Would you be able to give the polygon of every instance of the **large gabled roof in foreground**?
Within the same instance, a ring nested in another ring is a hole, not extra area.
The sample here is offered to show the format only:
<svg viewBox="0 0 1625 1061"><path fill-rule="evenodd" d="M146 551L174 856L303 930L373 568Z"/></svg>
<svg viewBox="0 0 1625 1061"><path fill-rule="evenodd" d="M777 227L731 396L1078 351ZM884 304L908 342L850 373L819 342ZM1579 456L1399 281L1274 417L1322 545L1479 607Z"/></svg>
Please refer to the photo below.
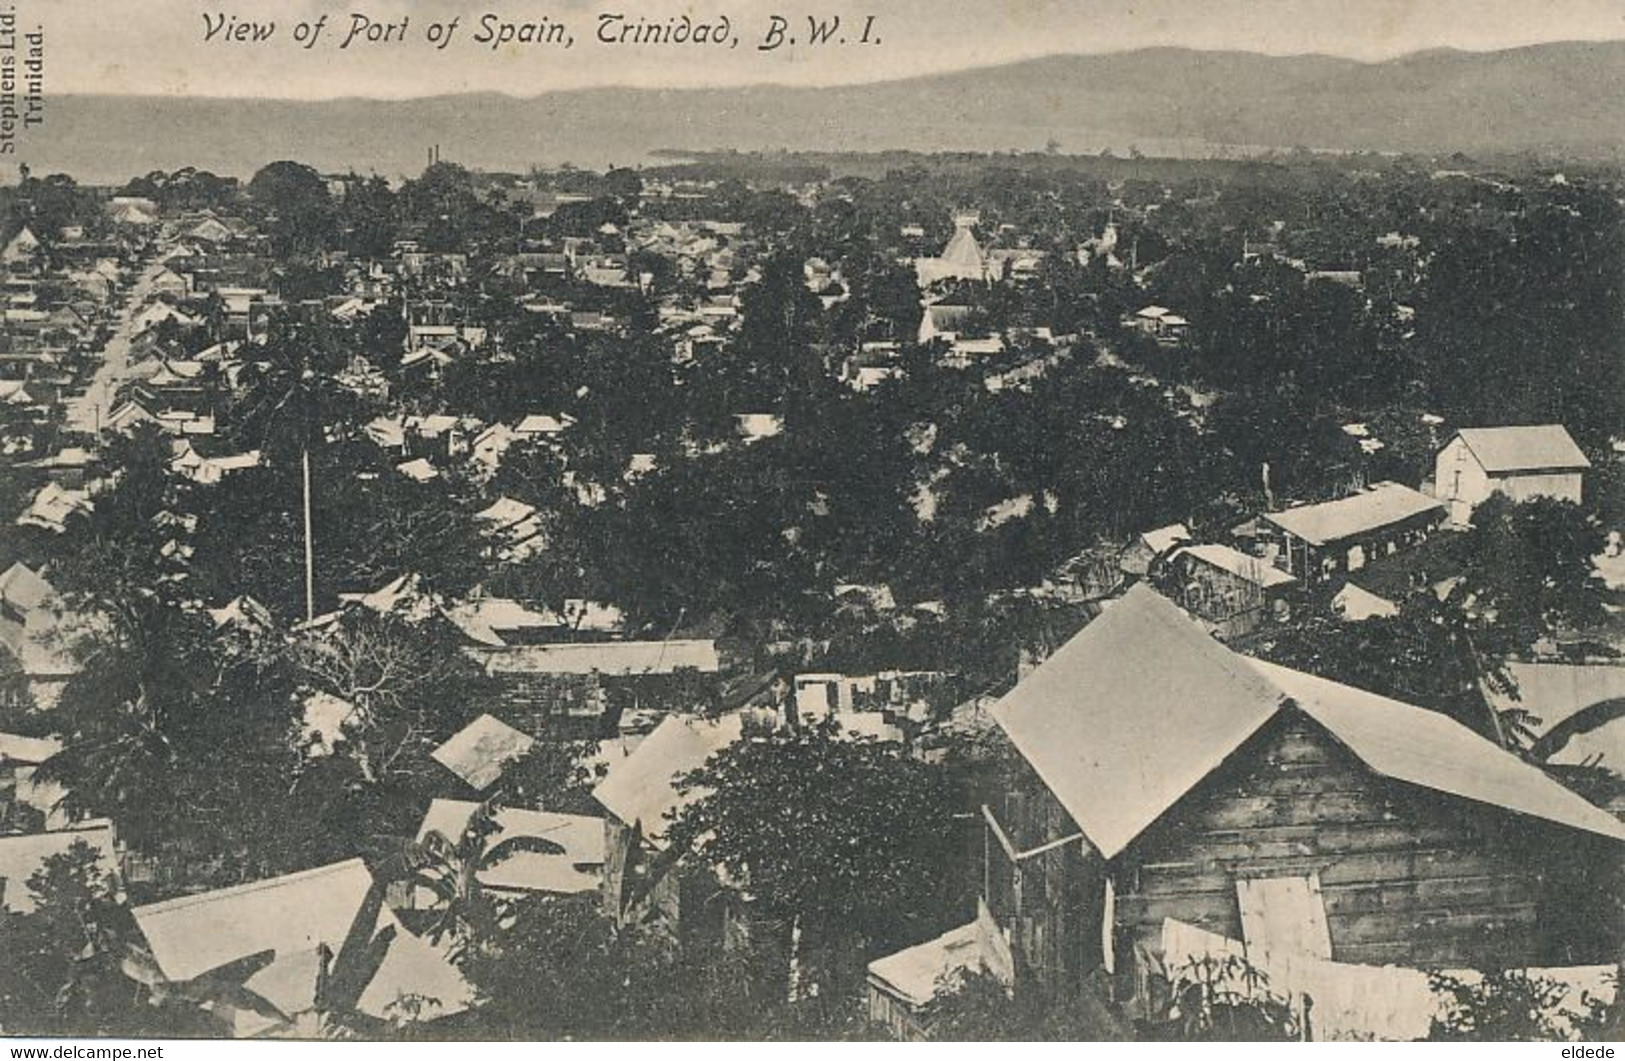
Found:
<svg viewBox="0 0 1625 1061"><path fill-rule="evenodd" d="M1393 779L1624 842L1624 824L1527 763L1443 715L1314 676L1237 655L1207 635L1177 607L1142 585L1128 592L1001 700L992 713L1013 743L1103 857L1114 858L1282 710L1295 705L1373 771Z"/></svg>
<svg viewBox="0 0 1625 1061"><path fill-rule="evenodd" d="M992 710L997 723L1104 856L1114 857L1274 716L1284 695L1172 604L1141 584L1114 603L1011 691Z"/></svg>

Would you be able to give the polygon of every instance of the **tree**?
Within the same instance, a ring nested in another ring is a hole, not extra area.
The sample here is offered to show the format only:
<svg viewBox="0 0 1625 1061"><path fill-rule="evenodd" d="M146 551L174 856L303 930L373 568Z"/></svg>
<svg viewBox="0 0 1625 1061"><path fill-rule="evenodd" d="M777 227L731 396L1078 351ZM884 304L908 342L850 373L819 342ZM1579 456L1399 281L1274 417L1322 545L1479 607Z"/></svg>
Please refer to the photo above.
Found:
<svg viewBox="0 0 1625 1061"><path fill-rule="evenodd" d="M264 166L254 174L246 188L249 197L265 214L267 227L275 250L283 257L307 254L328 246L334 235L332 203L326 183L313 167L290 161L277 161Z"/></svg>
<svg viewBox="0 0 1625 1061"><path fill-rule="evenodd" d="M1561 631L1589 631L1608 622L1611 596L1592 561L1607 544L1602 528L1577 505L1544 497L1518 504L1497 493L1474 510L1472 532L1467 536L1462 577L1452 590L1452 599L1484 626L1494 629L1509 647L1523 651Z"/></svg>
<svg viewBox="0 0 1625 1061"><path fill-rule="evenodd" d="M465 963L490 943L498 930L501 910L497 898L486 893L480 876L520 853L566 854L564 846L540 836L513 835L492 843L501 829L496 817L498 809L487 803L478 807L455 839L435 830L404 846L390 866L415 892L428 892L433 905L412 911L411 921L435 944L450 936L449 955L454 962Z"/></svg>
<svg viewBox="0 0 1625 1061"><path fill-rule="evenodd" d="M1110 1008L1103 984L1093 980L1057 998L1034 988L1012 992L989 972L959 976L940 985L938 994L923 1016L928 1039L939 1042L1038 1041L1080 1042L1134 1041L1134 1028Z"/></svg>
<svg viewBox="0 0 1625 1061"><path fill-rule="evenodd" d="M82 840L76 840L66 851L49 857L27 881L6 881L8 889L27 890L35 906L27 915L0 908L0 952L8 957L0 966L0 1027L10 1034L61 1035L139 1035L145 1017L133 1003L119 967L123 943L134 930L127 911L118 904L112 879L102 868L102 854Z"/></svg>
<svg viewBox="0 0 1625 1061"><path fill-rule="evenodd" d="M782 730L737 741L679 783L685 791L705 793L682 810L668 834L675 850L688 850L751 895L751 910L788 931L792 958L809 986L818 982L838 996L851 989L866 954L931 936L959 908L941 841L953 833L953 798L945 775L907 756L899 744L845 738L834 721L806 729Z"/></svg>
<svg viewBox="0 0 1625 1061"><path fill-rule="evenodd" d="M477 668L460 652L455 635L437 620L414 623L403 617L379 616L357 607L346 614L336 628L306 632L291 644L288 657L299 679L308 688L334 697L353 708L344 725L338 754L354 762L368 785L411 779L422 768L428 754L467 720L466 700L480 678Z"/></svg>
<svg viewBox="0 0 1625 1061"><path fill-rule="evenodd" d="M1511 744L1521 718L1501 718L1486 694L1486 689L1510 693L1516 688L1494 643L1471 627L1465 616L1453 606L1441 603L1429 592L1421 592L1401 602L1398 616L1374 617L1352 623L1334 615L1309 611L1288 627L1264 633L1252 648L1270 661L1448 715L1497 743Z"/></svg>

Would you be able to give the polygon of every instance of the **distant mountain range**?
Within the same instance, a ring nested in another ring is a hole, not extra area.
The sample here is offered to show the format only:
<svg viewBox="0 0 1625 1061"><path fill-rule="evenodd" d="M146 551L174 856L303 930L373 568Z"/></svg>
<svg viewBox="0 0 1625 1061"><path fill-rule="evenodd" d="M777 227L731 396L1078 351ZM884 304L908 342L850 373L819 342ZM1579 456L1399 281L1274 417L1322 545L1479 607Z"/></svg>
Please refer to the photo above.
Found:
<svg viewBox="0 0 1625 1061"><path fill-rule="evenodd" d="M531 98L476 94L393 101L342 99L315 102L172 97L59 96L48 100L47 128L30 132L19 156L39 173L65 171L84 181L114 182L152 170L192 165L244 177L272 159L295 158L327 170L414 174L424 166L428 145L439 143L444 158L487 169L524 170L533 164L632 165L659 148L974 151L1037 150L1053 139L1068 154L1137 148L1149 155L1208 156L1271 148L1485 153L1527 150L1613 159L1625 138L1625 42L1547 44L1494 52L1426 51L1375 64L1319 55L1275 57L1250 53L1155 49L1091 56L1060 56L934 76L832 88L755 87L687 90L597 89L554 92Z"/></svg>

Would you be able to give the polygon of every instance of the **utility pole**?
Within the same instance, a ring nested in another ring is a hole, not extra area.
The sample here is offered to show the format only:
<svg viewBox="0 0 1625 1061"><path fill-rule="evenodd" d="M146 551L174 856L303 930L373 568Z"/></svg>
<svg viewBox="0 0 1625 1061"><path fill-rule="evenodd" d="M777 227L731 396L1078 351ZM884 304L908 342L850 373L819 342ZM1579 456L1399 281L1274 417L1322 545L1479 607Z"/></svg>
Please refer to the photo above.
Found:
<svg viewBox="0 0 1625 1061"><path fill-rule="evenodd" d="M311 622L315 619L314 604L314 556L312 530L311 484L309 449L307 444L302 451L303 517L304 540L306 621Z"/></svg>

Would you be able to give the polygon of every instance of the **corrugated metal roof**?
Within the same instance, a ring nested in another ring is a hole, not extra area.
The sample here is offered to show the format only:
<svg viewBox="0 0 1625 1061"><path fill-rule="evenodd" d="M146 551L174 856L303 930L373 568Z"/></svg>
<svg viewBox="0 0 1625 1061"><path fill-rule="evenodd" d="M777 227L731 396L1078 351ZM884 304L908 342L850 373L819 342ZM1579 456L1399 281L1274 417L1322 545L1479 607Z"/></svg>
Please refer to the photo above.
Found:
<svg viewBox="0 0 1625 1061"><path fill-rule="evenodd" d="M1174 605L1143 585L1137 585L1033 672L993 708L993 717L1105 858L1114 857L1274 715L1284 697Z"/></svg>
<svg viewBox="0 0 1625 1061"><path fill-rule="evenodd" d="M1625 842L1625 824L1536 768L1442 714L1383 697L1376 694L1258 660L1249 660L1256 670L1292 698L1292 702L1332 734L1371 769L1390 778Z"/></svg>
<svg viewBox="0 0 1625 1061"><path fill-rule="evenodd" d="M1562 425L1530 425L1489 428L1464 428L1456 432L1484 469L1492 474L1520 471L1555 470L1577 470L1592 467L1589 461Z"/></svg>
<svg viewBox="0 0 1625 1061"><path fill-rule="evenodd" d="M1266 514L1264 519L1302 540L1318 545L1336 542L1384 528L1430 511L1444 512L1442 504L1435 499L1399 483L1383 482L1364 492L1335 501L1301 506L1281 512Z"/></svg>
<svg viewBox="0 0 1625 1061"><path fill-rule="evenodd" d="M645 836L658 843L665 831L668 815L702 796L699 789L680 794L673 783L678 777L703 765L712 755L739 740L743 729L742 715L735 713L714 720L675 716L668 717L623 760L611 766L609 774L594 791L595 799L627 826L640 822Z"/></svg>

